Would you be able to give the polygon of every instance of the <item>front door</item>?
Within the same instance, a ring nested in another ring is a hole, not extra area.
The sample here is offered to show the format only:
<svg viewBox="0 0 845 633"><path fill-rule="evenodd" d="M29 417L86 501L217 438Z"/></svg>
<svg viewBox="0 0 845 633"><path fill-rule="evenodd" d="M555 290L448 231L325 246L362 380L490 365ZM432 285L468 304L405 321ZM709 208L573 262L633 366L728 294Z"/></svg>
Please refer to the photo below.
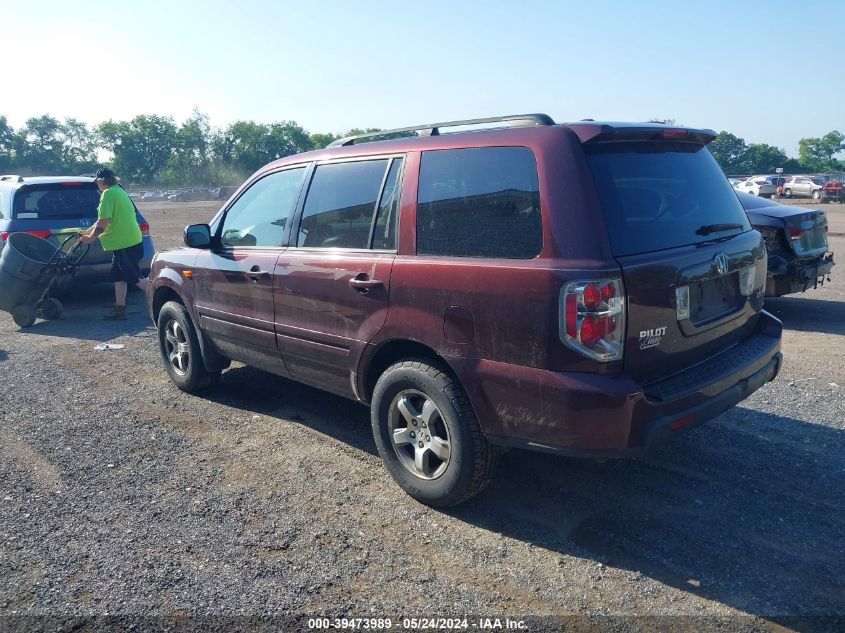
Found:
<svg viewBox="0 0 845 633"><path fill-rule="evenodd" d="M353 378L358 357L364 345L376 335L384 324L388 312L390 277L396 249L396 230L402 161L397 157L318 164L314 171L302 210L296 239L279 259L276 268L276 328L278 343L291 377L345 395L354 395Z"/></svg>
<svg viewBox="0 0 845 633"><path fill-rule="evenodd" d="M194 279L196 286L196 309L204 335L226 356L283 375L288 375L275 338L274 286L276 282L276 263L283 252L290 220L295 209L306 167L302 166L272 173L257 180L238 197L226 211L215 232L212 249L200 254L195 264Z"/></svg>

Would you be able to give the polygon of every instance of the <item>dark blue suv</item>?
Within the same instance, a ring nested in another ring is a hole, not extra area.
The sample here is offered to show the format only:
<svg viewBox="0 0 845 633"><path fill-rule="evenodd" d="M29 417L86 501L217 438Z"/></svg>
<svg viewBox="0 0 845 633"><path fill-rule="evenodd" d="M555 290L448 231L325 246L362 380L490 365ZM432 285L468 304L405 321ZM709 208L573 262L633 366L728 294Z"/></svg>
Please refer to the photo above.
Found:
<svg viewBox="0 0 845 633"><path fill-rule="evenodd" d="M27 232L49 240L58 245L71 235L87 228L96 222L100 193L93 179L89 177L23 177L15 175L0 176L0 251L4 247L9 234L13 232ZM112 253L103 251L98 241L94 241L79 270L75 281L92 282L109 281ZM136 208L137 217L143 236L144 254L140 263L141 271L147 273L155 251L149 232L149 225Z"/></svg>

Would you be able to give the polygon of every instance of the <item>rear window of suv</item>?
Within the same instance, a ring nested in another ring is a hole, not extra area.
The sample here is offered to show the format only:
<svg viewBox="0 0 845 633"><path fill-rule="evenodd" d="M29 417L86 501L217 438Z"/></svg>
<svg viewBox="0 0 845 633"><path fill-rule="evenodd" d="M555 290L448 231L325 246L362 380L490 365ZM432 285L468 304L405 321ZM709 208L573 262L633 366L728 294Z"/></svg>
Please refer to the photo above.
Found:
<svg viewBox="0 0 845 633"><path fill-rule="evenodd" d="M96 218L101 194L94 183L83 182L70 184L58 183L25 186L18 190L14 198L14 216L18 219L61 219Z"/></svg>
<svg viewBox="0 0 845 633"><path fill-rule="evenodd" d="M584 146L597 188L614 255L623 256L693 244L750 230L750 224L735 194L712 155L701 145L677 142L630 142L601 143Z"/></svg>

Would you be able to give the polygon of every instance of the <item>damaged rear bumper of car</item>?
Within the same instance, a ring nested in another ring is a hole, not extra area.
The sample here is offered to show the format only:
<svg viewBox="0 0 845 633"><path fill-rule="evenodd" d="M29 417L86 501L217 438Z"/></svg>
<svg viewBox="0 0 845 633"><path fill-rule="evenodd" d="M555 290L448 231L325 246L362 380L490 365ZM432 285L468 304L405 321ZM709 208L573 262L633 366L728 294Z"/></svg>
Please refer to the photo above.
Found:
<svg viewBox="0 0 845 633"><path fill-rule="evenodd" d="M828 253L823 256L812 260L796 260L789 262L784 261L784 266L773 270L770 263L769 275L766 282L766 296L781 296L787 294L803 292L823 285L835 264L833 260L833 253Z"/></svg>
<svg viewBox="0 0 845 633"><path fill-rule="evenodd" d="M610 376L548 371L485 361L464 367L458 362L454 367L459 375L465 371L475 371L478 386L470 395L485 434L492 443L531 450L598 459L637 456L665 442L678 433L703 423L729 410L778 374L782 360L780 349L781 322L763 310L752 337L704 362L659 382L643 387L623 374Z"/></svg>

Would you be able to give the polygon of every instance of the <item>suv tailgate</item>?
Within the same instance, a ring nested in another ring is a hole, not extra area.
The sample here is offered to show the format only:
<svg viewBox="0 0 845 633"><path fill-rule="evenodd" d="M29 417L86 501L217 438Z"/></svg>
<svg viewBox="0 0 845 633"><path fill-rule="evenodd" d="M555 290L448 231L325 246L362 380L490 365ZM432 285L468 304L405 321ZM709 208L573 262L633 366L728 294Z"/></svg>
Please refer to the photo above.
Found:
<svg viewBox="0 0 845 633"><path fill-rule="evenodd" d="M753 231L744 212L720 168L701 142L638 138L628 140L616 138L584 145L597 188L614 256L621 267L627 300L627 325L624 360L625 372L645 387L685 370L750 337L762 306L766 268L765 248L760 234Z"/></svg>

